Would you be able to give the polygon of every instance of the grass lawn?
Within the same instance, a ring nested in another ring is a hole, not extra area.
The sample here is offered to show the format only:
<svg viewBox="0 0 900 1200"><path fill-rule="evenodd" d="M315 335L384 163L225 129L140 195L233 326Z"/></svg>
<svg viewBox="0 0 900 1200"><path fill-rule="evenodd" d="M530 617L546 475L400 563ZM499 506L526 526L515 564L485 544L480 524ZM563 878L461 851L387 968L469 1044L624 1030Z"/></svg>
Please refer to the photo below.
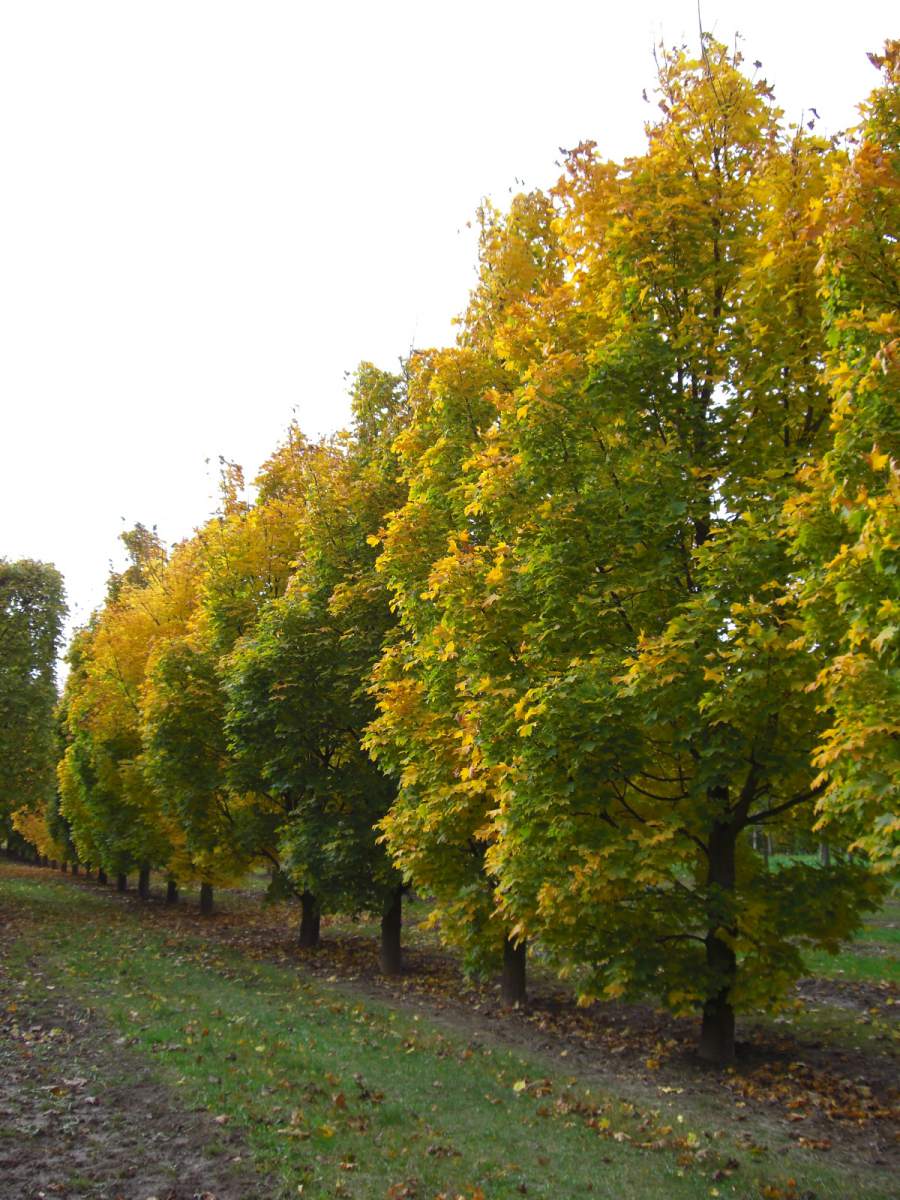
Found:
<svg viewBox="0 0 900 1200"><path fill-rule="evenodd" d="M147 927L139 907L55 877L5 872L0 879L0 910L15 910L28 928L5 967L21 984L22 1001L50 986L64 991L73 1005L94 1009L155 1064L157 1075L179 1095L184 1106L205 1108L243 1136L259 1170L276 1181L268 1196L316 1196L488 1200L521 1197L771 1197L888 1197L894 1194L884 1172L811 1151L749 1124L740 1140L714 1126L708 1106L676 1094L644 1107L586 1089L572 1076L485 1040L472 1041L376 1002L361 1002L334 984L310 981L292 968L255 962L178 931ZM28 965L38 955L41 975Z"/></svg>

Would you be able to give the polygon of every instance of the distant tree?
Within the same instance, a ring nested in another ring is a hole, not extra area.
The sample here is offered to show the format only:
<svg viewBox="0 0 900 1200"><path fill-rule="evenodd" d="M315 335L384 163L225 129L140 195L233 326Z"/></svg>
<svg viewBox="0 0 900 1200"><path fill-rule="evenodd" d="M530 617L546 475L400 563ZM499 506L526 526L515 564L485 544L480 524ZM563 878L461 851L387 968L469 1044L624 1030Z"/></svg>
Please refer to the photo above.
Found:
<svg viewBox="0 0 900 1200"><path fill-rule="evenodd" d="M0 836L10 834L12 812L40 812L55 794L56 730L53 714L57 699L55 666L62 635L62 625L66 611L62 575L51 565L30 560L11 562L0 559Z"/></svg>

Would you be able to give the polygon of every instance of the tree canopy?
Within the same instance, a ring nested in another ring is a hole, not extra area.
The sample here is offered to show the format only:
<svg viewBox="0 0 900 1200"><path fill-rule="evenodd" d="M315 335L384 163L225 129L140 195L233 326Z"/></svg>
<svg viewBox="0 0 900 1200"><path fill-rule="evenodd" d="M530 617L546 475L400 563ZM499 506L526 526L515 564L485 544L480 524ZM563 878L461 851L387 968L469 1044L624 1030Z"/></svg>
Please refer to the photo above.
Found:
<svg viewBox="0 0 900 1200"><path fill-rule="evenodd" d="M9 835L13 812L35 813L51 802L55 792L55 764L58 756L57 735L53 714L57 698L55 669L66 609L62 576L52 565L31 560L9 561L0 561L0 833Z"/></svg>

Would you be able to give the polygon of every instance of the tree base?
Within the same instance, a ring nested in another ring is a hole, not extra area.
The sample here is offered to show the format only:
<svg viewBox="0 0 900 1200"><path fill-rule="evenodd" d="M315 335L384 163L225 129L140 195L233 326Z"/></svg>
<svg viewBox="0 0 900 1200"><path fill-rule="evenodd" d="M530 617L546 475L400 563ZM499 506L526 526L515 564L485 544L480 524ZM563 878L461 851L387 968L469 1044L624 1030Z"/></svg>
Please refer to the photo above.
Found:
<svg viewBox="0 0 900 1200"><path fill-rule="evenodd" d="M526 999L526 970L527 948L525 941L515 944L506 938L503 949L503 961L501 981L501 995L504 1005L513 1006L524 1003Z"/></svg>
<svg viewBox="0 0 900 1200"><path fill-rule="evenodd" d="M314 895L305 891L301 896L301 920L298 945L302 949L316 949L320 942L320 928L321 916L318 903Z"/></svg>
<svg viewBox="0 0 900 1200"><path fill-rule="evenodd" d="M714 1066L723 1067L733 1063L735 1056L735 1017L731 1005L720 1000L707 1001L704 1007L699 1048L699 1055L702 1060Z"/></svg>
<svg viewBox="0 0 900 1200"><path fill-rule="evenodd" d="M402 943L401 939L402 923L402 889L398 888L391 898L381 919L380 970L384 976L395 976L402 973Z"/></svg>

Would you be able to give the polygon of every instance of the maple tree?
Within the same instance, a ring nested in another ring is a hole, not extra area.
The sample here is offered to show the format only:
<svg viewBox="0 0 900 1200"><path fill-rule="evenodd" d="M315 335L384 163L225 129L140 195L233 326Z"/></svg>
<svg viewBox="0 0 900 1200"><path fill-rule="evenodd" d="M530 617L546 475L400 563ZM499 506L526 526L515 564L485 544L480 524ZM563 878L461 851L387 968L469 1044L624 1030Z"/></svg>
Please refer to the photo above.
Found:
<svg viewBox="0 0 900 1200"><path fill-rule="evenodd" d="M484 971L502 964L503 995L509 1003L525 998L525 944L509 937L511 923L496 905L496 878L486 865L486 849L493 830L488 816L496 806L498 775L487 762L469 700L473 685L469 655L504 656L514 634L510 612L472 599L472 577L493 571L489 524L466 492L466 472L474 451L495 424L501 397L513 384L502 350L521 325L545 279L562 273L551 224L555 214L546 196L518 197L507 219L490 209L482 212L479 284L472 297L458 348L417 354L410 364L411 421L395 443L409 499L388 520L376 539L384 546L378 567L388 579L402 634L391 638L376 674L379 714L369 730L368 749L399 778L398 796L382 823L387 844L398 866L435 901L434 916L444 938L462 948L468 966ZM499 627L500 647L488 632Z"/></svg>
<svg viewBox="0 0 900 1200"><path fill-rule="evenodd" d="M144 892L150 867L165 864L172 853L172 831L164 820L157 796L141 768L140 693L148 654L161 628L165 552L155 532L139 525L121 536L130 559L126 571L111 573L105 603L73 640L67 656L70 667L61 708L66 747L58 769L62 809L81 861L99 864L104 870L122 876L138 868Z"/></svg>
<svg viewBox="0 0 900 1200"><path fill-rule="evenodd" d="M250 794L234 786L231 755L225 729L227 699L223 687L223 662L240 638L252 630L264 606L284 591L295 552L294 528L297 517L297 469L304 450L291 436L263 468L258 481L261 496L255 505L245 500L243 472L236 464L221 460L220 511L198 530L183 550L193 578L193 604L179 635L160 643L148 663L142 701L144 763L184 836L187 860L201 879L201 903L211 909L213 884L231 881L261 858L277 864L275 831L279 823L279 810L261 793Z"/></svg>
<svg viewBox="0 0 900 1200"><path fill-rule="evenodd" d="M172 879L181 883L199 879L201 912L211 912L214 886L242 877L253 855L235 827L235 816L223 775L227 755L223 740L221 691L200 607L204 559L196 537L175 547L163 580L170 595L178 579L186 592L181 621L166 637L157 639L146 662L140 697L141 769L159 796L162 809L179 834L167 868Z"/></svg>
<svg viewBox="0 0 900 1200"><path fill-rule="evenodd" d="M368 909L382 912L382 969L389 974L399 972L402 878L376 840L375 826L393 801L394 785L370 760L360 742L374 711L367 687L371 669L391 620L386 590L374 571L375 554L366 537L399 494L389 447L405 407L401 380L364 364L357 375L353 394L355 423L351 435L305 448L302 464L302 512L296 527L295 568L284 595L266 604L252 633L237 642L224 676L228 699L226 726L234 761L232 777L240 789L266 794L283 816L277 832L277 856L284 878L300 894L304 910L300 944L316 944L320 912L330 909L353 913Z"/></svg>
<svg viewBox="0 0 900 1200"><path fill-rule="evenodd" d="M0 838L13 834L12 813L39 813L55 792L54 767L58 752L53 712L56 702L55 664L62 634L62 623L66 612L62 577L52 565L30 560L11 562L0 558Z"/></svg>

